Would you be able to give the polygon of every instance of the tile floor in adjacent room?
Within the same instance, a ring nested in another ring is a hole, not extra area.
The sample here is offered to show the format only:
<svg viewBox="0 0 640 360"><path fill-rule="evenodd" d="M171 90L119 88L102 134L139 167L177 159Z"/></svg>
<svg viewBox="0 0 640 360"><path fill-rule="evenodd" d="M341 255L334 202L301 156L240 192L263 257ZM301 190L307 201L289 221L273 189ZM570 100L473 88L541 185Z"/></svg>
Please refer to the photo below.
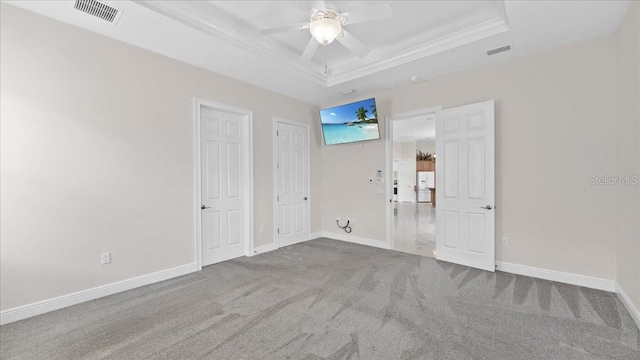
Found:
<svg viewBox="0 0 640 360"><path fill-rule="evenodd" d="M431 207L431 203L412 203L394 202L394 250L430 257L435 257L436 242L435 235L436 220L435 215L435 207Z"/></svg>

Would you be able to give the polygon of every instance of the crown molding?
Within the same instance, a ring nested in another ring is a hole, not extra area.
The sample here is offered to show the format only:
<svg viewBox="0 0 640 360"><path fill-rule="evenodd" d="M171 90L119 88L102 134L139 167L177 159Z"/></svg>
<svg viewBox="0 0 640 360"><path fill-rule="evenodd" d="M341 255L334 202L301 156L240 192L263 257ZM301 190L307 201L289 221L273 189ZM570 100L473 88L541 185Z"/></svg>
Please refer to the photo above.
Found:
<svg viewBox="0 0 640 360"><path fill-rule="evenodd" d="M327 83L325 75L304 67L297 62L283 55L264 46L259 42L236 31L227 28L221 27L200 17L193 16L184 11L179 7L170 2L157 1L151 0L135 1L135 3L195 29L217 37L234 44L257 55L268 59L300 76L326 87Z"/></svg>
<svg viewBox="0 0 640 360"><path fill-rule="evenodd" d="M504 0L495 2L497 17L417 46L404 50L364 64L354 64L345 70L332 73L330 68L327 76L319 70L305 67L295 59L280 52L275 51L265 46L260 42L237 31L217 25L201 16L194 16L172 2L142 0L135 3L195 29L222 39L269 60L297 75L324 87L331 87L420 59L457 47L493 36L509 30Z"/></svg>
<svg viewBox="0 0 640 360"><path fill-rule="evenodd" d="M507 15L505 1L494 1L497 14L496 18L478 24L414 47L391 55L385 58L330 76L327 81L327 86L333 86L337 85L401 65L445 51L456 47L477 41L508 31L510 29Z"/></svg>
<svg viewBox="0 0 640 360"><path fill-rule="evenodd" d="M370 63L338 74L330 75L327 80L327 86L334 86L401 65L445 51L463 45L487 38L491 36L510 30L505 20L501 18L496 18L442 37L415 47L399 52L387 57Z"/></svg>

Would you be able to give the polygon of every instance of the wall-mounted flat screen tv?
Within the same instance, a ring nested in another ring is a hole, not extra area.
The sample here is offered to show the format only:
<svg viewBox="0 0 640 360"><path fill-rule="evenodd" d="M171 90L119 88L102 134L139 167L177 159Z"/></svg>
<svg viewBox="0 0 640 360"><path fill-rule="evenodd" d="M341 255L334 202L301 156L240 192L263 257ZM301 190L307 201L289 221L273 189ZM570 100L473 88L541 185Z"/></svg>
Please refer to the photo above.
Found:
<svg viewBox="0 0 640 360"><path fill-rule="evenodd" d="M325 145L332 145L373 140L380 139L375 98L369 99L334 107L321 110L320 115Z"/></svg>

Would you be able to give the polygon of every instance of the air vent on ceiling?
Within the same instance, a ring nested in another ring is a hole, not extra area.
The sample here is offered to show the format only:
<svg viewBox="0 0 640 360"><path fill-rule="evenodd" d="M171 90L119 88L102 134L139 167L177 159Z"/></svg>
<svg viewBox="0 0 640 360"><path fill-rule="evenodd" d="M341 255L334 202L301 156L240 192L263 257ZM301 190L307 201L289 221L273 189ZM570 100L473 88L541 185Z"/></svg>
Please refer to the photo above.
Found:
<svg viewBox="0 0 640 360"><path fill-rule="evenodd" d="M491 56L492 55L510 50L512 48L508 45L502 47L487 51L487 55Z"/></svg>
<svg viewBox="0 0 640 360"><path fill-rule="evenodd" d="M120 9L115 8L102 2L94 0L76 0L75 3L74 8L112 23L117 23L122 13Z"/></svg>

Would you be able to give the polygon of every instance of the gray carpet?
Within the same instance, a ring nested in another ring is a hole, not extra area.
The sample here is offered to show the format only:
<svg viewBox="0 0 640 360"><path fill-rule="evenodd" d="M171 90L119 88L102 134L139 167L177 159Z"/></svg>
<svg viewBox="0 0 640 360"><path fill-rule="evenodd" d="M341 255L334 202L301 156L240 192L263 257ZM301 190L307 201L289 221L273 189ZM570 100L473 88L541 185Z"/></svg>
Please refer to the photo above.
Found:
<svg viewBox="0 0 640 360"><path fill-rule="evenodd" d="M319 239L248 258L242 258L211 266L197 273L89 302L0 327L0 354L2 359L462 359L640 359L640 333L615 294L499 272L490 273L414 255L378 249L325 239Z"/></svg>

